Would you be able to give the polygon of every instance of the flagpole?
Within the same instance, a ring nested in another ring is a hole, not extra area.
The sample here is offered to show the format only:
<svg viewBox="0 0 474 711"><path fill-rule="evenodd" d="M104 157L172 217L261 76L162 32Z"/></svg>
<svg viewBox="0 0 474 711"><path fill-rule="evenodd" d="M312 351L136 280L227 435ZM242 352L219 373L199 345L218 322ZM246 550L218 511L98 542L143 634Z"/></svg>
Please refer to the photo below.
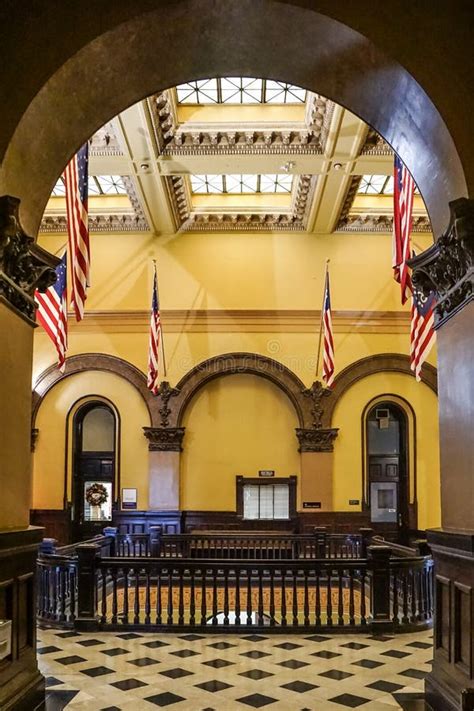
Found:
<svg viewBox="0 0 474 711"><path fill-rule="evenodd" d="M156 261L157 260L153 259L154 269L154 273L156 288L158 303L160 314L160 329L161 333L160 336L163 364L163 373L165 379L167 375L166 359L165 355L164 342L164 335L162 319L161 314L161 305L159 294L157 274L156 265Z"/></svg>
<svg viewBox="0 0 474 711"><path fill-rule="evenodd" d="M323 326L324 308L326 291L326 287L328 271L328 267L330 259L328 258L326 259L325 274L323 292L323 299L322 303L321 312L320 324L318 346L317 357L316 370L315 375L317 380L319 369L319 365L321 349L322 338Z"/></svg>

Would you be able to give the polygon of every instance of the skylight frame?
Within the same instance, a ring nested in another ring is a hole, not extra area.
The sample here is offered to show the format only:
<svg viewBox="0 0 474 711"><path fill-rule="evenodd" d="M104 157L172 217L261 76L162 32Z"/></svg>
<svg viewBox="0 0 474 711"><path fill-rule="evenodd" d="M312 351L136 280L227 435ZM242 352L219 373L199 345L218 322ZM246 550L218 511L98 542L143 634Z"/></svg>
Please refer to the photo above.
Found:
<svg viewBox="0 0 474 711"><path fill-rule="evenodd" d="M284 82L253 77L221 77L190 81L175 87L178 106L193 105L256 105L260 104L287 105L296 105L305 104L307 96L307 91L300 87Z"/></svg>
<svg viewBox="0 0 474 711"><path fill-rule="evenodd" d="M237 194L244 195L271 194L291 194L293 188L295 175L283 173L285 174L202 174L190 175L191 191L191 195L207 195L214 194L233 195Z"/></svg>
<svg viewBox="0 0 474 711"><path fill-rule="evenodd" d="M88 180L88 196L103 196L107 197L113 195L128 195L127 190L123 180L123 176L117 175L89 175ZM52 197L65 197L66 190L63 176L61 176L56 183L52 191Z"/></svg>

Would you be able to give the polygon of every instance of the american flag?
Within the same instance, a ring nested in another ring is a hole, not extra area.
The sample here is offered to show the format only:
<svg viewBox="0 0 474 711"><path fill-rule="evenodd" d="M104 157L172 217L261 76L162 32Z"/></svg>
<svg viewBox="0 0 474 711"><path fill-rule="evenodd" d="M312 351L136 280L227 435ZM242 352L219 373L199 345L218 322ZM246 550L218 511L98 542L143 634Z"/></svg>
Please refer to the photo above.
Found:
<svg viewBox="0 0 474 711"><path fill-rule="evenodd" d="M395 156L394 167L394 211L393 234L392 265L394 272L394 278L401 286L401 303L405 304L408 298L407 291L412 291L411 278L407 262L411 254L410 237L412 225L412 216L414 192L415 185L411 175L398 156Z"/></svg>
<svg viewBox="0 0 474 711"><path fill-rule="evenodd" d="M159 385L158 362L159 364L159 350L161 335L161 323L159 305L156 266L155 264L154 273L150 327L149 342L148 372L147 385L151 392L156 395L158 393Z"/></svg>
<svg viewBox="0 0 474 711"><path fill-rule="evenodd" d="M333 386L335 368L334 361L334 348L331 309L330 295L329 272L327 268L326 274L323 310L323 333L324 337L323 346L323 368L322 377L328 388Z"/></svg>
<svg viewBox="0 0 474 711"><path fill-rule="evenodd" d="M55 271L57 276L55 284L49 287L43 294L37 290L35 293L35 300L37 304L37 319L43 327L53 343L57 351L58 357L58 366L61 372L64 372L67 347L67 253L65 252Z"/></svg>
<svg viewBox="0 0 474 711"><path fill-rule="evenodd" d="M436 304L436 300L432 291L427 298L413 283L412 290L411 323L410 332L410 368L414 373L417 381L421 381L421 369L424 362L427 358L435 341L434 320L434 311Z"/></svg>
<svg viewBox="0 0 474 711"><path fill-rule="evenodd" d="M66 190L66 200L68 235L68 246L70 262L71 284L71 306L75 312L76 320L80 321L84 315L84 307L87 296L87 288L89 284L90 268L90 248L88 224L88 144L86 143L79 150L67 166L63 174Z"/></svg>

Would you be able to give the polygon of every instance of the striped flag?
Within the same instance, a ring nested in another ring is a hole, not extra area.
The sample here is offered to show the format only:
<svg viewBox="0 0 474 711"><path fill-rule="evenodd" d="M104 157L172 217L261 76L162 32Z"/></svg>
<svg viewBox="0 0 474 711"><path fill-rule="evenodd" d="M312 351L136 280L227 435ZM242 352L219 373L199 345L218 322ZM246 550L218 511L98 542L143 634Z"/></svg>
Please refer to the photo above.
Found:
<svg viewBox="0 0 474 711"><path fill-rule="evenodd" d="M63 174L66 190L66 199L68 238L69 263L71 278L71 306L75 313L76 320L80 321L84 315L84 307L87 296L87 289L89 285L90 269L90 248L88 224L88 143L85 143L67 166Z"/></svg>
<svg viewBox="0 0 474 711"><path fill-rule="evenodd" d="M154 268L153 290L152 297L149 344L148 370L147 385L151 392L156 395L159 388L159 376L158 372L159 356L159 350L161 335L161 323L158 294L156 264Z"/></svg>
<svg viewBox="0 0 474 711"><path fill-rule="evenodd" d="M43 327L53 343L57 351L58 357L58 367L62 373L64 372L67 347L67 253L65 252L55 271L57 276L56 282L43 293L36 290L34 297L37 305L36 319Z"/></svg>
<svg viewBox="0 0 474 711"><path fill-rule="evenodd" d="M427 298L413 283L412 292L411 321L410 334L410 368L414 373L417 381L421 381L421 369L424 362L428 356L435 341L434 320L434 311L436 304L435 296L432 291Z"/></svg>
<svg viewBox="0 0 474 711"><path fill-rule="evenodd" d="M324 339L323 344L323 368L322 377L328 388L332 387L334 379L335 368L334 359L334 348L332 322L329 277L329 271L327 268L326 274L323 310L323 335Z"/></svg>
<svg viewBox="0 0 474 711"><path fill-rule="evenodd" d="M394 165L394 210L392 256L392 265L394 272L394 278L401 286L401 303L405 304L408 298L407 291L412 291L410 272L407 262L411 254L410 233L411 235L414 192L415 185L411 175L398 156L395 156Z"/></svg>

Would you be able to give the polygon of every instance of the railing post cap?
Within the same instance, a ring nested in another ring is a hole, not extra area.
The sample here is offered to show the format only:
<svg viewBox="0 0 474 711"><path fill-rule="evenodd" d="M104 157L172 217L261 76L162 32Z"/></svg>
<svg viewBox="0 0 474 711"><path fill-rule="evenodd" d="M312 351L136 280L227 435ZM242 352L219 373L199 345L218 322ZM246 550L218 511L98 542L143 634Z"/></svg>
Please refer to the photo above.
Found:
<svg viewBox="0 0 474 711"><path fill-rule="evenodd" d="M373 534L374 533L374 529L370 527L360 527L359 529L359 533L364 536L368 536Z"/></svg>
<svg viewBox="0 0 474 711"><path fill-rule="evenodd" d="M119 528L111 526L107 526L103 528L103 535L107 537L108 536L114 537L117 535L118 529Z"/></svg>
<svg viewBox="0 0 474 711"><path fill-rule="evenodd" d="M81 543L76 546L76 550L79 556L80 555L93 557L99 552L100 548L97 544L91 543Z"/></svg>
<svg viewBox="0 0 474 711"><path fill-rule="evenodd" d="M53 538L43 538L40 544L39 548L39 552L43 554L54 553L57 542L57 540Z"/></svg>
<svg viewBox="0 0 474 711"><path fill-rule="evenodd" d="M369 545L367 548L368 557L374 559L379 559L381 560L390 558L392 552L390 547L386 545Z"/></svg>

